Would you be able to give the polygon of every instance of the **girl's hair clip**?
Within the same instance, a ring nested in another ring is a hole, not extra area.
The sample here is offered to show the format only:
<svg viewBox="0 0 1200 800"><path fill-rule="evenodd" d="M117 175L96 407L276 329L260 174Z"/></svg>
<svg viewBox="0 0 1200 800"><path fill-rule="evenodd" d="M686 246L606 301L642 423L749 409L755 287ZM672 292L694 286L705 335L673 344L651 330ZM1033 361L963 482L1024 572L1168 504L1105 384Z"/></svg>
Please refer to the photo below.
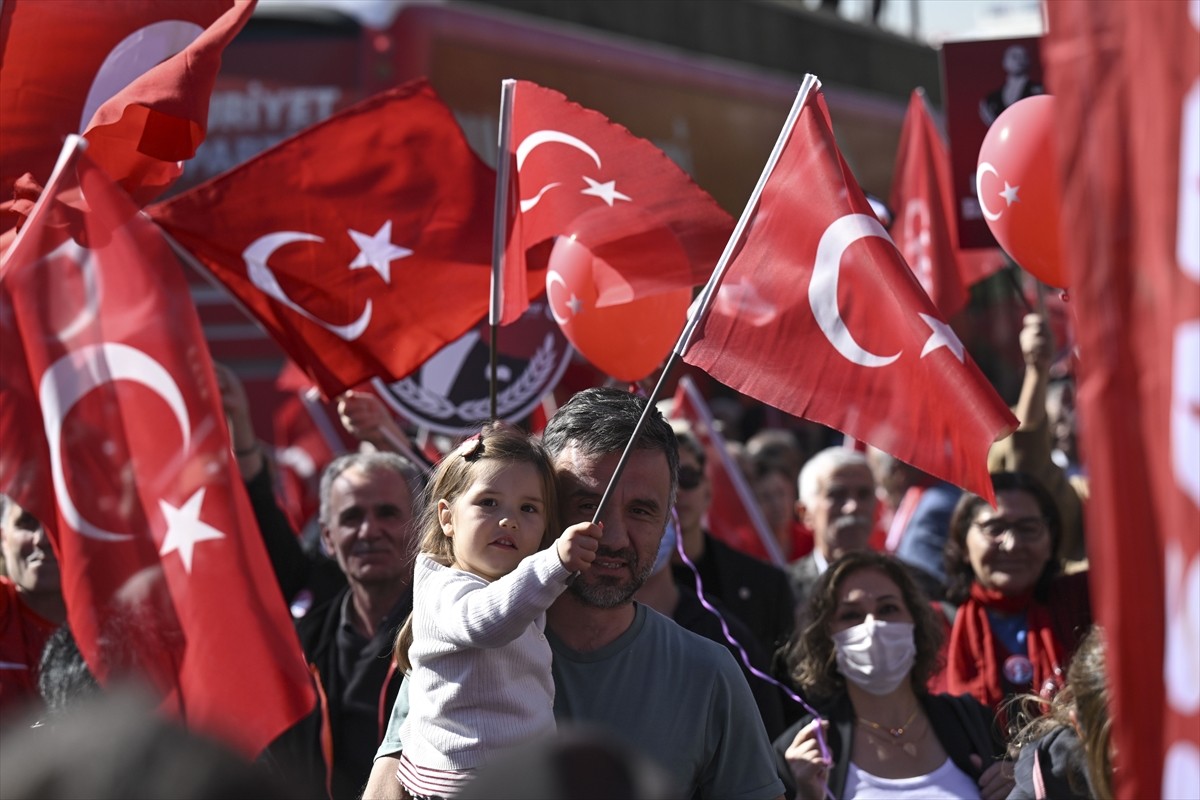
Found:
<svg viewBox="0 0 1200 800"><path fill-rule="evenodd" d="M476 435L462 442L457 449L457 454L466 460L470 461L481 456L483 452L483 442L480 436Z"/></svg>

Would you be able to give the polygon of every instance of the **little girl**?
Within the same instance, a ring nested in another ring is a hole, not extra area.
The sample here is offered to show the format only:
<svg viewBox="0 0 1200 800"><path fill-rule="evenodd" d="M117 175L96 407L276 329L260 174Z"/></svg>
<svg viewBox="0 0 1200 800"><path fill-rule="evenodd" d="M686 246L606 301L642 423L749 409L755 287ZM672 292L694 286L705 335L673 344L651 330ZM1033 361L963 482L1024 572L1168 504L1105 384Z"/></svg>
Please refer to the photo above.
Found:
<svg viewBox="0 0 1200 800"><path fill-rule="evenodd" d="M588 523L575 524L556 538L558 511L552 463L540 443L512 427L494 423L442 459L431 482L420 526L420 550L414 567L414 610L397 638L395 658L410 680L410 712L400 732L404 745L397 777L413 797L453 797L472 776L472 772L505 749L554 732L551 650L544 634L545 611L564 590L572 574L587 569L595 558L601 527Z"/></svg>

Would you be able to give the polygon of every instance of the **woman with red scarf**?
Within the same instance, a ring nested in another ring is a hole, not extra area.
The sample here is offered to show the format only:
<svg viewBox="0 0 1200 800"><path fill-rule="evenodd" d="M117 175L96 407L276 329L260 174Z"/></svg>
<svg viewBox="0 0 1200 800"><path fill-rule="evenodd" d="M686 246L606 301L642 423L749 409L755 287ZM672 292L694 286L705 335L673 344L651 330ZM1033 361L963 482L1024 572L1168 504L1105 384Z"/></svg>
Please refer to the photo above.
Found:
<svg viewBox="0 0 1200 800"><path fill-rule="evenodd" d="M960 605L954 620L946 661L946 687L953 694L970 694L1004 716L1004 700L1031 692L1049 699L1063 684L1071 656L1091 622L1086 572L1062 576L1056 554L1062 532L1059 514L1052 495L1035 479L1023 473L993 473L996 508L979 495L965 494L953 513L945 553L948 601Z"/></svg>

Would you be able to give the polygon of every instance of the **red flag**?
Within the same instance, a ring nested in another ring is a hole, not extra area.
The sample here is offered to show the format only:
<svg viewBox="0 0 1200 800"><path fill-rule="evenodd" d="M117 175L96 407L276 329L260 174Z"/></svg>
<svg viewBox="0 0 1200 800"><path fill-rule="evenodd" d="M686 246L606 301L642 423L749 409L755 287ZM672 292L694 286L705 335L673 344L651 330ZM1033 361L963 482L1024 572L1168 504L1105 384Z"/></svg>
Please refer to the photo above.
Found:
<svg viewBox="0 0 1200 800"><path fill-rule="evenodd" d="M204 137L209 101L223 49L250 17L254 0L111 0L102 3L91 0L5 0L0 11L0 162L0 200L11 200L13 183L27 171L43 184L48 178L65 135L87 131L91 157L140 200L149 200L181 174L176 162L190 158ZM15 220L3 219L3 227L8 228Z"/></svg>
<svg viewBox="0 0 1200 800"><path fill-rule="evenodd" d="M891 234L896 246L943 317L948 319L960 311L967 301L967 292L960 271L954 239L953 199L949 155L925 103L923 92L919 89L912 92L902 131L894 169L890 205L895 215L895 222L891 227Z"/></svg>
<svg viewBox="0 0 1200 800"><path fill-rule="evenodd" d="M1097 617L1106 630L1108 684L1111 689L1117 797L1195 797L1200 783L1200 462L1200 3L1066 2L1048 3L1049 25L1042 55L1057 102L1058 153L1063 187L1061 221L1071 302L1075 309L1080 350L1079 417L1091 495L1086 510L1091 581Z"/></svg>
<svg viewBox="0 0 1200 800"><path fill-rule="evenodd" d="M488 309L494 174L471 150L451 112L424 81L420 81L375 96L304 131L221 176L148 210L152 217L228 289L245 306L329 398L376 376L389 382L402 379L440 349L479 322Z"/></svg>
<svg viewBox="0 0 1200 800"><path fill-rule="evenodd" d="M730 386L787 412L842 430L930 473L988 497L992 496L985 458L991 442L1017 425L1014 418L967 354L957 336L936 311L875 216L836 146L820 89L809 91L776 165L765 182L742 245L723 276L709 316L701 321L682 358Z"/></svg>
<svg viewBox="0 0 1200 800"><path fill-rule="evenodd" d="M712 488L712 499L707 514L707 529L730 545L783 566L786 560L763 517L758 503L739 466L733 462L720 431L716 428L712 414L703 397L687 375L680 378L672 403L670 418L686 420L705 449L708 474Z"/></svg>
<svg viewBox="0 0 1200 800"><path fill-rule="evenodd" d="M159 692L163 710L253 756L312 709L315 699L303 657L235 466L210 360L183 275L159 233L96 165L80 153L53 179L0 269L0 434L5 444L0 466L0 488L44 522L60 562L69 622L86 660L102 683L133 674Z"/></svg>
<svg viewBox="0 0 1200 800"><path fill-rule="evenodd" d="M526 81L516 81L513 93L509 144L512 167L510 186L515 196L509 201L516 214L508 241L503 280L502 325L515 321L538 292L528 291L526 251L556 236L574 237L596 256L597 307L615 305L658 293L705 283L733 227L731 217L658 148L590 109L579 106L557 92ZM544 277L534 270L535 281Z"/></svg>

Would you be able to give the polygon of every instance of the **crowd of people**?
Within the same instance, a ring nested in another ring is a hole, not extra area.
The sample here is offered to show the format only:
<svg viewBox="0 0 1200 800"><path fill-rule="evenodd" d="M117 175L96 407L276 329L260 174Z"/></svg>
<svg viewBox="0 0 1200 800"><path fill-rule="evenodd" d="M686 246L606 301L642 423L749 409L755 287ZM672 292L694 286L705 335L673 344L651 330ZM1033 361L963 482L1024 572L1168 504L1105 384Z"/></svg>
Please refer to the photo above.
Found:
<svg viewBox="0 0 1200 800"><path fill-rule="evenodd" d="M341 401L341 421L363 446L328 463L320 480L317 548L306 548L277 502L269 453L254 433L247 396L233 371L217 366L232 448L275 574L323 699L308 717L284 733L259 758L254 771L316 798L458 797L901 798L1110 797L1112 790L1102 632L1091 626L1081 508L1087 497L1079 465L1063 464L1062 403L1048 402L1049 349L1043 320L1032 314L1021 336L1027 375L1017 410L1022 427L992 450L995 505L916 470L884 453L825 442L810 429L766 428L729 444L787 566L770 563L764 542L748 547L734 532L709 528L713 461L690 424L666 417L636 392L614 387L584 389L560 407L537 436L501 422L485 425L430 465L393 453L405 432L377 399L357 392ZM0 708L9 724L18 705L30 704L43 724L103 696L70 636L54 553L38 521L6 497L0 499L0 531L5 577L0 577ZM603 508L600 501L644 412L646 421Z"/></svg>

